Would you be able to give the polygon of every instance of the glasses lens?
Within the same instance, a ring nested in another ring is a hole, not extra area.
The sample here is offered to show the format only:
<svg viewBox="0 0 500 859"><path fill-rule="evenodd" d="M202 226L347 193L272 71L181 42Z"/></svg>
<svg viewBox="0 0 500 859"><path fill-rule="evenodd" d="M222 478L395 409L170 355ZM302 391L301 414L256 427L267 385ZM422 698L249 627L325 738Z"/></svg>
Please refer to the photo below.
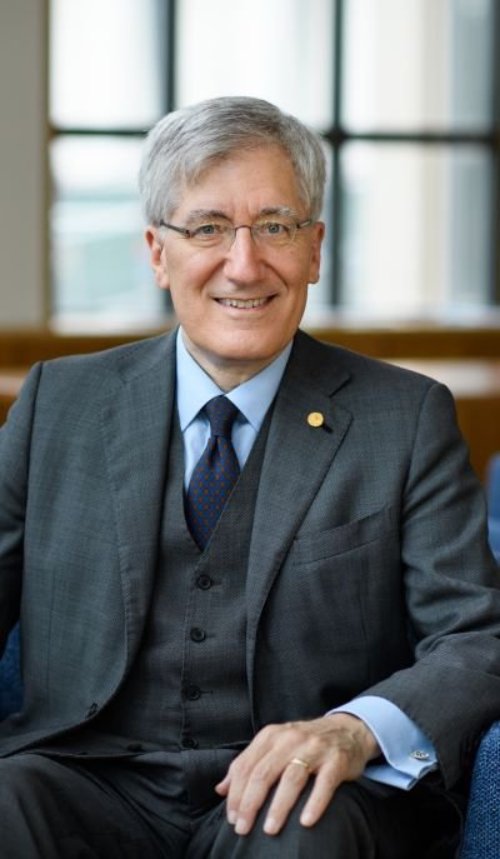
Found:
<svg viewBox="0 0 500 859"><path fill-rule="evenodd" d="M285 219L266 219L258 221L251 225L241 225L234 227L230 222L222 220L216 220L188 225L189 237L192 243L197 246L211 248L229 248L234 241L237 231L242 228L249 229L255 242L266 247L280 247L290 244L295 238L297 226L293 221Z"/></svg>
<svg viewBox="0 0 500 859"><path fill-rule="evenodd" d="M189 227L190 236L193 242L198 245L211 247L227 243L231 240L234 231L232 226L226 222L220 221L213 221L196 224Z"/></svg>
<svg viewBox="0 0 500 859"><path fill-rule="evenodd" d="M255 239L263 244L273 246L281 246L286 245L293 241L296 231L296 226L294 222L281 219L276 220L257 221L252 227L252 232Z"/></svg>

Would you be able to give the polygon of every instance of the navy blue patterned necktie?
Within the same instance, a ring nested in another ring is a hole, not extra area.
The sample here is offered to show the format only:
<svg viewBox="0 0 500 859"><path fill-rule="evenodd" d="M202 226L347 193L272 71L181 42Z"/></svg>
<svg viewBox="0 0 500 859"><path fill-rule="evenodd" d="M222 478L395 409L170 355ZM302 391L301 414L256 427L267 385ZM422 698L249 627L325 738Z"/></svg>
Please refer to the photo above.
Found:
<svg viewBox="0 0 500 859"><path fill-rule="evenodd" d="M240 472L237 458L231 440L232 425L240 410L229 400L222 395L214 398L206 404L205 411L210 422L211 433L206 447L192 474L186 497L185 510L187 523L193 537L199 548L204 549L211 535Z"/></svg>

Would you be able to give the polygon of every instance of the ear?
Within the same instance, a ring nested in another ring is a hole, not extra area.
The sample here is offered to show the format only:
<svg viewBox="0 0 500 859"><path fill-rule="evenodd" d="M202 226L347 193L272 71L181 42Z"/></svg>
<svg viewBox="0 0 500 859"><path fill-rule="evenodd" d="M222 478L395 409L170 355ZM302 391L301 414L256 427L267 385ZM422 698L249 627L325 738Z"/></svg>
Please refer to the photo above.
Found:
<svg viewBox="0 0 500 859"><path fill-rule="evenodd" d="M325 233L325 224L318 220L312 227L313 232L310 252L309 271L309 278L308 282L312 284L318 282L320 274L321 248Z"/></svg>
<svg viewBox="0 0 500 859"><path fill-rule="evenodd" d="M152 269L154 273L156 283L159 288L169 290L169 281L165 255L165 251L164 244L159 241L158 234L158 229L149 225L145 232L145 238L150 251L150 261Z"/></svg>

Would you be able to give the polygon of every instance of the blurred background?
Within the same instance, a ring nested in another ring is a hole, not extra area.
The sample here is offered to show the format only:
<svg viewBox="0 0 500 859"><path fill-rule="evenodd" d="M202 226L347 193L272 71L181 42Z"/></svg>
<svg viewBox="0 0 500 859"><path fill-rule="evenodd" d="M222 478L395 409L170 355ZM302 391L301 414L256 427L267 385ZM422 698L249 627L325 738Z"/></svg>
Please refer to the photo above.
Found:
<svg viewBox="0 0 500 859"><path fill-rule="evenodd" d="M330 170L324 216L329 226L321 282L311 289L307 321L314 325L335 318L459 321L495 316L500 297L498 253L500 220L498 107L500 3L487 0L210 0L0 0L0 101L3 119L0 140L0 256L4 273L0 285L0 326L50 324L62 329L130 329L159 325L166 312L163 295L154 286L147 261L136 182L142 138L153 123L171 109L219 94L247 94L266 98L300 117L322 135Z"/></svg>

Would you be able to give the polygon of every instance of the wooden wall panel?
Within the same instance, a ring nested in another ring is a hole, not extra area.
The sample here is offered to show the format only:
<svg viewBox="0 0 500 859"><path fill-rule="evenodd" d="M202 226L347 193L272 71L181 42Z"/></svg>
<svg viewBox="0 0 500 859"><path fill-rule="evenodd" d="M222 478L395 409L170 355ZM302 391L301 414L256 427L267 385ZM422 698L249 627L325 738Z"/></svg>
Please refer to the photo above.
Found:
<svg viewBox="0 0 500 859"><path fill-rule="evenodd" d="M482 326L478 327L423 325L405 325L390 327L368 327L336 324L326 327L310 327L306 329L319 339L337 344L375 357L388 358L444 358L500 358L500 326ZM108 334L98 333L60 334L48 329L0 330L0 368L8 366L29 366L38 360L85 352L96 351L169 330L166 326L160 330L131 333L127 332Z"/></svg>
<svg viewBox="0 0 500 859"><path fill-rule="evenodd" d="M483 479L488 458L500 449L500 328L458 329L425 328L416 326L402 330L347 329L343 327L313 330L315 336L416 370L439 380L449 387L455 397L459 423L470 448L471 461L479 476ZM46 330L0 332L0 424L4 419L7 411L14 399L27 369L37 360L104 349L159 332L145 332L141 334L58 335Z"/></svg>

